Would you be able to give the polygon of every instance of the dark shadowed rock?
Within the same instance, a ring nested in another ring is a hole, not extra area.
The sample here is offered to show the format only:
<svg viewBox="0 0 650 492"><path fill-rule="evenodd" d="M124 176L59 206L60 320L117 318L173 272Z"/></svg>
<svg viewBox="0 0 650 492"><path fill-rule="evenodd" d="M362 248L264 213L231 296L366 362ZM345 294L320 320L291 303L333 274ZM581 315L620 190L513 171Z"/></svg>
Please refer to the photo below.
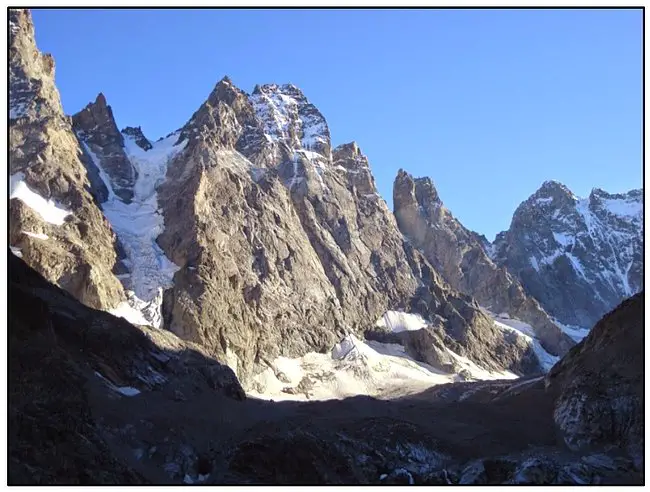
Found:
<svg viewBox="0 0 650 492"><path fill-rule="evenodd" d="M9 253L9 429L9 447L11 459L9 465L9 484L135 484L148 482L116 451L110 438L111 431L97 414L110 406L105 402L96 409L92 401L100 396L110 402L148 392L213 391L241 400L245 395L231 370L206 357L200 348L181 341L170 333L146 328L137 328L122 319L84 306L67 293L50 284L21 260ZM209 380L203 377L206 368L211 374Z"/></svg>
<svg viewBox="0 0 650 492"><path fill-rule="evenodd" d="M644 352L644 293L640 292L624 302L595 325L587 337L553 368L547 377L547 383L550 391L557 395L555 410L555 421L562 432L566 443L571 449L580 450L600 445L624 449L634 458L638 466L642 468L644 437Z"/></svg>

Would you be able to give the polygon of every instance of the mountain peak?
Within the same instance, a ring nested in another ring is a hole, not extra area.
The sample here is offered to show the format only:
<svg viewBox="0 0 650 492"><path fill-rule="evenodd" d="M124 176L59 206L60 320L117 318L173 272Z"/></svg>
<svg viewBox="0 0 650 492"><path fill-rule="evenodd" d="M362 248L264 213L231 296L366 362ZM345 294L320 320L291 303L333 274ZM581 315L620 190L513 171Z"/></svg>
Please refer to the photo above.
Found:
<svg viewBox="0 0 650 492"><path fill-rule="evenodd" d="M353 141L348 143L342 144L336 147L333 151L333 153L342 156L355 158L361 156L362 152L355 141Z"/></svg>
<svg viewBox="0 0 650 492"><path fill-rule="evenodd" d="M107 108L105 107L109 106L107 105L107 101L105 96L101 91L97 96L94 103L90 103L101 107Z"/></svg>
<svg viewBox="0 0 650 492"><path fill-rule="evenodd" d="M115 140L122 144L123 140L122 136L116 124L111 107L107 103L106 97L100 92L97 96L94 102L88 103L85 108L72 116L73 126L78 134L85 136L89 136L90 140L97 139L104 140L108 139Z"/></svg>
<svg viewBox="0 0 650 492"><path fill-rule="evenodd" d="M429 177L414 178L411 174L400 168L395 179L393 189L393 199L395 210L406 206L410 202L412 205L416 205L424 210L428 210L432 207L436 208L443 204L432 181Z"/></svg>
<svg viewBox="0 0 650 492"><path fill-rule="evenodd" d="M131 137L139 147L146 151L151 149L153 146L149 140L145 137L140 126L136 127L128 127L128 126L121 130L121 134Z"/></svg>
<svg viewBox="0 0 650 492"><path fill-rule="evenodd" d="M256 85L252 95L256 95L265 94L263 95L281 94L292 97L299 100L307 100L302 90L295 85L290 83L281 84L269 83L270 84Z"/></svg>
<svg viewBox="0 0 650 492"><path fill-rule="evenodd" d="M574 195L573 194L568 187L559 181L555 180L547 180L543 182L538 191L553 192L562 192L567 194Z"/></svg>
<svg viewBox="0 0 650 492"><path fill-rule="evenodd" d="M524 203L547 203L552 202L559 206L560 206L564 203L573 203L578 197L564 184L556 180L548 180L543 182L539 189Z"/></svg>

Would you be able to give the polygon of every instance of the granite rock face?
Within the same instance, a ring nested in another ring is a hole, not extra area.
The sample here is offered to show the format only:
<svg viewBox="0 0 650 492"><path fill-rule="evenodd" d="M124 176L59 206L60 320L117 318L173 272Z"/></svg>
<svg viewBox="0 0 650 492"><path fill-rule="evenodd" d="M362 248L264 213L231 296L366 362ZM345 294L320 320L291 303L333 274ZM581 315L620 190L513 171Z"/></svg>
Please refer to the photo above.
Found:
<svg viewBox="0 0 650 492"><path fill-rule="evenodd" d="M497 314L504 312L530 324L545 350L554 355L563 355L575 343L555 325L533 297L527 296L518 280L508 273L505 268L496 265L489 256L479 236L462 225L443 204L430 178L415 178L401 169L395 180L393 193L394 213L401 232L408 238L412 245L420 249L427 259L452 287L473 297L482 306Z"/></svg>
<svg viewBox="0 0 650 492"><path fill-rule="evenodd" d="M611 194L595 188L586 199L577 198L566 186L554 181L548 181L515 211L510 228L497 236L493 246L495 262L503 266L518 277L527 293L536 299L548 313L562 323L589 328L624 299L643 289L643 190L633 190L624 194Z"/></svg>
<svg viewBox="0 0 650 492"><path fill-rule="evenodd" d="M116 238L98 206L98 201L107 194L95 167L85 165L83 152L72 129L70 119L64 115L54 80L54 62L51 56L40 53L35 44L33 23L29 11L11 9L9 13L9 162L10 183L9 220L9 240L12 250L48 279L72 293L85 304L96 308L107 309L114 307L124 298L122 287L112 271L116 263Z"/></svg>

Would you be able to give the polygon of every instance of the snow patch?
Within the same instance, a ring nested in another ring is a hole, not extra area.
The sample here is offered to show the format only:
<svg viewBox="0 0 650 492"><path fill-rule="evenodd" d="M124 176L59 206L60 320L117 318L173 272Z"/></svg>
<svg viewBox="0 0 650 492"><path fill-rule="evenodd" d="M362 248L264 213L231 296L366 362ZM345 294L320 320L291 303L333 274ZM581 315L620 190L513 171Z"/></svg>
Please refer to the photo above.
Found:
<svg viewBox="0 0 650 492"><path fill-rule="evenodd" d="M53 200L46 200L37 193L30 189L24 180L25 176L22 171L10 176L10 199L17 198L34 211L45 221L58 226L63 225L67 216L72 214L63 208Z"/></svg>
<svg viewBox="0 0 650 492"><path fill-rule="evenodd" d="M561 324L556 318L551 320L566 334L575 341L579 342L583 339L589 334L590 330L589 328L571 325Z"/></svg>
<svg viewBox="0 0 650 492"><path fill-rule="evenodd" d="M31 98L29 101L15 103L10 107L9 116L10 119L17 119L25 116L31 102Z"/></svg>
<svg viewBox="0 0 650 492"><path fill-rule="evenodd" d="M116 308L109 310L109 313L115 316L120 317L125 319L129 322L135 325L143 325L148 326L150 323L143 315L141 311L133 307L127 302L121 302Z"/></svg>
<svg viewBox="0 0 650 492"><path fill-rule="evenodd" d="M16 247L10 246L10 251L16 256L20 258L23 258L23 255L21 249Z"/></svg>
<svg viewBox="0 0 650 492"><path fill-rule="evenodd" d="M135 388L126 386L127 387L115 387L114 389L121 394L125 395L126 396L135 396L141 393L140 392L139 390Z"/></svg>
<svg viewBox="0 0 650 492"><path fill-rule="evenodd" d="M422 329L428 325L427 321L421 316L416 314L397 311L387 311L375 324L376 327L389 328L394 333L405 331L412 331Z"/></svg>
<svg viewBox="0 0 650 492"><path fill-rule="evenodd" d="M464 370L468 371L473 379L480 380L516 379L520 378L519 376L509 371L497 372L491 372L479 366L471 360L456 353L447 348L446 349L447 351Z"/></svg>
<svg viewBox="0 0 650 492"><path fill-rule="evenodd" d="M329 354L309 353L299 358L277 357L267 369L255 377L249 394L254 397L277 400L321 400L340 399L358 395L365 395L381 398L392 398L420 392L432 386L458 381L458 374L445 373L427 364L413 360L401 345L360 340L353 335L348 335L333 347ZM519 377L511 372L491 373L468 360L450 351L463 367L468 370L474 379L511 379Z"/></svg>
<svg viewBox="0 0 650 492"><path fill-rule="evenodd" d="M140 394L140 390L129 386L121 387L116 386L101 374L95 370L95 375L105 382L106 385L111 389L125 396L135 396Z"/></svg>
<svg viewBox="0 0 650 492"><path fill-rule="evenodd" d="M638 200L631 198L627 199L602 199L601 202L605 210L607 210L610 214L618 216L623 218L640 219L642 218L643 208L643 204Z"/></svg>
<svg viewBox="0 0 650 492"><path fill-rule="evenodd" d="M534 329L528 324L515 318L511 318L510 316L496 315L485 310L492 318L497 327L508 332L515 332L517 336L521 337L531 346L543 369L547 372L557 363L560 357L552 355L544 349L535 335Z"/></svg>
<svg viewBox="0 0 650 492"><path fill-rule="evenodd" d="M50 237L48 235L41 233L37 233L26 231L23 230L22 233L30 237L37 239L44 240L46 240Z"/></svg>
<svg viewBox="0 0 650 492"><path fill-rule="evenodd" d="M100 159L80 137L79 140L95 165L98 169L100 178L104 184L108 191L108 196L106 201L111 201L117 197L114 193L112 185L110 178L103 168L100 164Z"/></svg>
<svg viewBox="0 0 650 492"><path fill-rule="evenodd" d="M584 269L579 259L572 254L570 253L565 253L565 255L570 261L574 269L580 276L586 280L587 280L587 277Z"/></svg>
<svg viewBox="0 0 650 492"><path fill-rule="evenodd" d="M552 232L555 241L559 244L564 247L572 246L575 242L575 237L572 236L567 234L562 233Z"/></svg>

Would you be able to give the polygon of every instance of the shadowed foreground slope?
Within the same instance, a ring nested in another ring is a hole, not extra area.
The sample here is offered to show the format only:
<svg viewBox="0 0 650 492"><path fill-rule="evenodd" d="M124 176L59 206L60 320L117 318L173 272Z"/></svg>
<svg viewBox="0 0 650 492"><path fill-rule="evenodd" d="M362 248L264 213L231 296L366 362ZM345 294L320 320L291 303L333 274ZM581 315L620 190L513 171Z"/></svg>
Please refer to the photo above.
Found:
<svg viewBox="0 0 650 492"><path fill-rule="evenodd" d="M361 397L322 402L268 402L246 398L231 370L213 360L198 346L180 340L170 333L131 325L121 319L84 306L62 290L50 284L15 256L9 253L9 483L73 484L78 483L417 483L641 483L643 478L638 446L643 446L642 399L635 401L635 382L642 378L642 343L629 344L631 335L639 337L643 326L643 296L633 297L599 323L592 332L551 374L549 390L543 379L453 384L435 387L421 394L390 401ZM628 427L599 425L580 428L580 445L575 445L576 426L567 427L561 405L576 391L584 392L587 408L596 396L602 407L622 397L631 404L608 406L615 422L632 422ZM580 382L584 364L575 357L596 358L604 351L614 357L622 348L626 351L615 367L604 362L601 370L588 376L591 385L606 384L609 390L594 396ZM620 442L628 444L635 461L625 452L616 450Z"/></svg>

